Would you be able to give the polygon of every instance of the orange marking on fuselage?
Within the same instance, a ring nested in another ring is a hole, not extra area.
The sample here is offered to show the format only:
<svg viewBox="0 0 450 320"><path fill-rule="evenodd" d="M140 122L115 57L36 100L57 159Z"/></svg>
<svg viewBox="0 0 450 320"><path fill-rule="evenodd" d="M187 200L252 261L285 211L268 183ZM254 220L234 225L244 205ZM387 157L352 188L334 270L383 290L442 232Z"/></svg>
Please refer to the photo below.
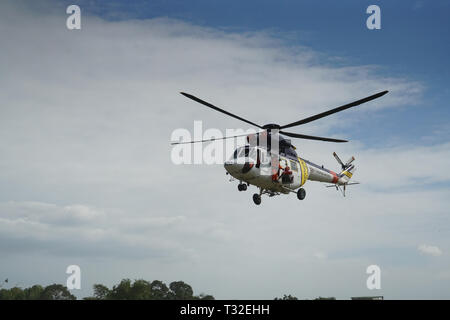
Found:
<svg viewBox="0 0 450 320"><path fill-rule="evenodd" d="M335 172L330 170L330 172L333 176L332 184L333 182L334 184L337 183L338 179L339 179L336 173Z"/></svg>

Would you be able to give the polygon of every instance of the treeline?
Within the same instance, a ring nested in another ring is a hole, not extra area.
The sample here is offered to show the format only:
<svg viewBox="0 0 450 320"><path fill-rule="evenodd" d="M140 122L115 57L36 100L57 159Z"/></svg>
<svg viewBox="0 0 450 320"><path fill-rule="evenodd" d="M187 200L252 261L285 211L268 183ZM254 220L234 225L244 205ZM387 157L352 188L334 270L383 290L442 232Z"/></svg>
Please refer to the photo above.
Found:
<svg viewBox="0 0 450 320"><path fill-rule="evenodd" d="M83 298L83 300L215 300L212 295L201 294L196 297L191 286L183 281L177 281L170 283L168 287L164 282L157 280L151 282L143 280L138 280L132 281L129 279L124 279L118 284L113 286L111 289L102 284L93 284L93 296ZM18 287L14 287L9 289L0 289L0 300L75 300L78 298L70 292L66 287L60 284L53 284L45 287L38 285L23 289ZM297 296L285 295L280 298L275 298L275 300L298 300ZM319 297L314 300L335 300L335 297Z"/></svg>
<svg viewBox="0 0 450 320"><path fill-rule="evenodd" d="M93 289L94 293L93 296L82 298L85 300L214 300L214 296L204 294L194 295L192 287L188 284L182 281L176 281L167 286L164 282L157 280L151 282L143 280L136 280L133 282L129 279L123 279L120 283L116 285L111 289L104 285L100 284L94 284ZM0 300L76 300L77 298L64 286L60 284L53 284L46 287L38 285L23 289L18 287L14 287L9 289L0 289Z"/></svg>
<svg viewBox="0 0 450 320"><path fill-rule="evenodd" d="M18 287L14 287L10 289L0 289L0 300L76 300L76 296L72 295L68 289L64 286L60 284L53 284L48 286L44 287L40 285L35 285L31 287L23 289Z"/></svg>
<svg viewBox="0 0 450 320"><path fill-rule="evenodd" d="M157 280L150 282L143 280L136 280L132 283L130 279L124 279L117 285L116 285L111 289L101 284L95 284L93 287L94 291L94 295L83 299L88 300L214 300L214 296L210 295L201 294L198 296L194 296L192 287L188 284L182 281L176 281L167 286L164 282Z"/></svg>

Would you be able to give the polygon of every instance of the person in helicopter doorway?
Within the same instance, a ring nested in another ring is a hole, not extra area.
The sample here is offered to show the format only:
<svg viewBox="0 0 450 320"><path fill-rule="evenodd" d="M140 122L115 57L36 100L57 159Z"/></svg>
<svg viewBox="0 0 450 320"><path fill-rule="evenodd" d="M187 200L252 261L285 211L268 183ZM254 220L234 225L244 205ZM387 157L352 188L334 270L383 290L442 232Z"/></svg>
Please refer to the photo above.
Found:
<svg viewBox="0 0 450 320"><path fill-rule="evenodd" d="M275 182L280 182L280 178L283 184L289 184L293 182L293 177L292 172L289 167L286 160L281 160L283 161L280 161L277 168L274 167L275 162L273 160L272 163L272 169L273 167L272 174L272 180Z"/></svg>
<svg viewBox="0 0 450 320"><path fill-rule="evenodd" d="M280 162L280 168L282 171L281 175L281 179L283 184L289 184L293 182L293 176L289 166L286 160L284 160Z"/></svg>

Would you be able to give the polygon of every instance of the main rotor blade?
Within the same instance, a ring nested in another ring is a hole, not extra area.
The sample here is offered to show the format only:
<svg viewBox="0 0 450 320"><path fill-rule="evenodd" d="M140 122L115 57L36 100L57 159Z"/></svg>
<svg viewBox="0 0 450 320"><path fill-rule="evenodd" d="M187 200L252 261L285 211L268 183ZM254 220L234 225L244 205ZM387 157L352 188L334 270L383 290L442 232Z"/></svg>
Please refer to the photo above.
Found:
<svg viewBox="0 0 450 320"><path fill-rule="evenodd" d="M246 134L231 136L224 137L218 138L213 138L209 139L192 141L176 142L171 142L171 145L185 144L194 143L198 143L209 142L218 140L222 140L226 139L239 137L246 136L253 134L254 133L246 133ZM257 132L254 134L258 134L265 131L260 131L262 132Z"/></svg>
<svg viewBox="0 0 450 320"><path fill-rule="evenodd" d="M336 139L323 137L313 136L306 135L294 133L287 132L283 131L279 131L279 133L290 137L305 139L313 140L317 140L324 141L341 143L342 142L349 142L346 140Z"/></svg>
<svg viewBox="0 0 450 320"><path fill-rule="evenodd" d="M380 97L389 92L386 90L365 98L356 101L327 111L298 121L282 126L281 125L281 129L283 129L300 125L308 123L330 115L358 105L362 104Z"/></svg>
<svg viewBox="0 0 450 320"><path fill-rule="evenodd" d="M333 155L337 161L341 166L343 168L345 168L345 165L344 164L341 160L336 153L337 152L333 152Z"/></svg>
<svg viewBox="0 0 450 320"><path fill-rule="evenodd" d="M181 92L179 92L183 95L195 101L213 109L220 112L237 119L243 121L247 123L255 126L262 129L262 126L256 124L250 121L238 116L231 113L220 108L209 103L194 96L187 93Z"/></svg>

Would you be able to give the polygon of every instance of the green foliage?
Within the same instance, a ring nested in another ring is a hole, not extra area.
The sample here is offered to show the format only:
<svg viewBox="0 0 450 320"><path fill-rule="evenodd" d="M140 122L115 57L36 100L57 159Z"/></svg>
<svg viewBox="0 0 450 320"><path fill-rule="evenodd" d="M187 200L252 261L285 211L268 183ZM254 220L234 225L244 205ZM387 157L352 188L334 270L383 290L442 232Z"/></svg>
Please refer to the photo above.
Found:
<svg viewBox="0 0 450 320"><path fill-rule="evenodd" d="M120 283L116 285L111 289L104 285L98 284L93 284L93 296L84 298L84 300L215 300L213 296L202 293L198 296L194 296L192 287L188 284L182 281L177 281L170 283L169 288L164 282L157 280L151 282L141 279L135 280L134 282L129 279L123 279ZM77 300L64 285L58 284L53 284L45 287L38 285L23 289L19 287L15 287L8 289L0 289L0 300ZM294 296L284 294L282 298L277 297L273 300L299 300ZM319 297L314 300L336 300L336 297Z"/></svg>
<svg viewBox="0 0 450 320"><path fill-rule="evenodd" d="M84 298L84 300L215 300L212 295L201 294L198 296L194 296L192 287L188 284L182 281L177 281L170 283L169 288L164 282L157 280L151 282L140 279L133 282L129 279L123 279L119 284L115 285L110 290L107 286L100 284L93 284L93 296ZM0 300L75 300L76 298L66 287L60 284L53 284L46 287L38 285L23 289L18 287L14 287L9 289L0 289Z"/></svg>
<svg viewBox="0 0 450 320"><path fill-rule="evenodd" d="M0 292L0 300L25 300L26 297L25 294L21 288L17 287L14 287L10 289L1 289Z"/></svg>
<svg viewBox="0 0 450 320"><path fill-rule="evenodd" d="M93 287L94 293L94 297L90 297L93 298L90 300L104 300L108 299L110 292L109 288L101 284L94 284ZM85 298L86 301L89 298Z"/></svg>
<svg viewBox="0 0 450 320"><path fill-rule="evenodd" d="M133 282L129 279L123 279L119 284L110 289L101 284L96 284L93 286L94 292L94 296L85 298L85 300L214 300L214 296L210 295L201 294L195 297L191 286L181 281L172 282L169 287L161 281L157 280L150 282L140 279Z"/></svg>
<svg viewBox="0 0 450 320"><path fill-rule="evenodd" d="M118 285L114 286L109 295L110 299L119 300L126 300L128 296L129 297L131 298L131 280L129 279L123 279Z"/></svg>
<svg viewBox="0 0 450 320"><path fill-rule="evenodd" d="M42 286L38 285L37 285L32 286L32 287L24 289L24 290L26 297L27 300L40 300L42 295L44 291L44 289Z"/></svg>
<svg viewBox="0 0 450 320"><path fill-rule="evenodd" d="M64 286L60 284L54 284L46 287L43 291L40 297L43 300L76 300L76 297L70 293L68 289Z"/></svg>
<svg viewBox="0 0 450 320"><path fill-rule="evenodd" d="M133 284L131 288L131 292L130 293L131 299L136 300L147 300L152 299L151 284L147 281L140 279L142 280L136 280Z"/></svg>
<svg viewBox="0 0 450 320"><path fill-rule="evenodd" d="M170 299L171 295L168 287L163 282L158 280L154 280L150 285L150 289L152 293L152 299L159 300L166 300Z"/></svg>
<svg viewBox="0 0 450 320"><path fill-rule="evenodd" d="M23 289L18 287L14 287L10 289L0 289L0 300L74 300L77 298L71 294L67 288L59 284L54 284L48 286L44 288L39 285L35 285L29 288Z"/></svg>
<svg viewBox="0 0 450 320"><path fill-rule="evenodd" d="M193 295L193 291L191 286L187 284L182 281L175 281L170 284L169 287L172 293L172 299L179 300L191 300L194 298Z"/></svg>

